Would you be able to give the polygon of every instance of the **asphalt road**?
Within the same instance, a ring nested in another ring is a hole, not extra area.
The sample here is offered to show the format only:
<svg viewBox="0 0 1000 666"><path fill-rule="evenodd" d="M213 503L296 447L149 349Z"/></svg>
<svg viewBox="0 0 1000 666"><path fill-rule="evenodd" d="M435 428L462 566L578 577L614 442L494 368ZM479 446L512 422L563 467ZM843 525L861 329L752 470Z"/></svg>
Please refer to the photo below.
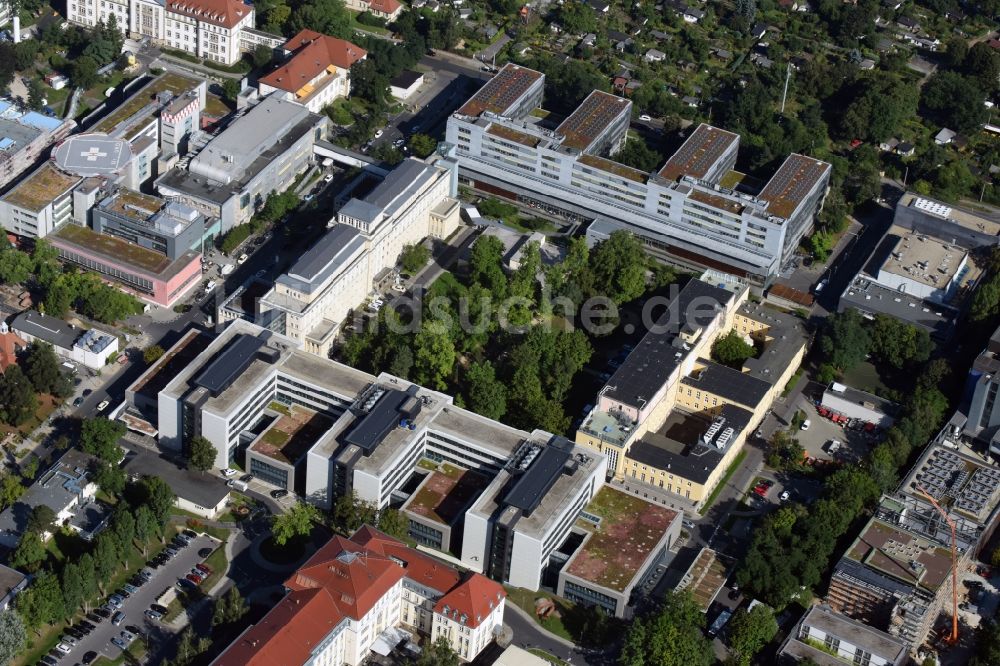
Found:
<svg viewBox="0 0 1000 666"><path fill-rule="evenodd" d="M200 535L191 544L180 551L178 555L164 566L154 569L154 577L129 598L125 600L122 610L126 617L120 626L114 626L110 618L102 621L92 633L81 640L65 658L79 661L87 651L94 651L113 659L119 656L122 650L111 642L112 638L119 636L126 625L135 625L155 640L157 636L173 633L169 628L158 622L154 623L144 616L144 612L151 606L162 593L203 559L198 556L198 550L207 547L215 548L220 546L218 541L206 535ZM144 640L141 636L135 640Z"/></svg>

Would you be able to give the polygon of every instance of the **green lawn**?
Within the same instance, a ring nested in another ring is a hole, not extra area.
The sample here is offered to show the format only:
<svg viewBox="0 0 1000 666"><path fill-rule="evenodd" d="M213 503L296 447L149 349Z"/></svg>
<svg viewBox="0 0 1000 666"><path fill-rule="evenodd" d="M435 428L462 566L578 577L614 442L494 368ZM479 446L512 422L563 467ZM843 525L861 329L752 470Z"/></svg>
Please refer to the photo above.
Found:
<svg viewBox="0 0 1000 666"><path fill-rule="evenodd" d="M704 515L707 511L714 503L724 487L726 486L731 478L742 464L746 457L747 453L745 450L738 454L702 507L699 511L699 515Z"/></svg>
<svg viewBox="0 0 1000 666"><path fill-rule="evenodd" d="M13 666L20 666L30 664L37 664L41 658L57 644L63 631L68 625L64 623L59 623L49 627L39 636L30 630L28 633L28 647L11 662Z"/></svg>
<svg viewBox="0 0 1000 666"><path fill-rule="evenodd" d="M514 603L523 610L541 626L552 633L569 640L574 639L564 625L561 618L555 616L542 620L537 617L535 611L535 599L542 597L552 599L556 604L557 612L563 614L572 608L572 603L557 596L541 591L537 592L510 586L505 586L509 601Z"/></svg>

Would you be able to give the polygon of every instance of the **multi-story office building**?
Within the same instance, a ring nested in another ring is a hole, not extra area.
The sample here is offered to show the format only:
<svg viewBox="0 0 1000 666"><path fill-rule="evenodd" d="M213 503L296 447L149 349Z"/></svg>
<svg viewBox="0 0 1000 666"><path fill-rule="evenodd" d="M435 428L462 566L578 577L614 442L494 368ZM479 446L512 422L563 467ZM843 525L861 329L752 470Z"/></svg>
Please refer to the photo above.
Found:
<svg viewBox="0 0 1000 666"><path fill-rule="evenodd" d="M204 59L231 65L238 61L244 52L251 51L257 43L275 47L283 41L280 36L270 35L254 29L254 9L252 4L236 0L70 0L67 4L67 20L80 25L93 26L99 21L107 23L112 16L122 32L140 39L149 38L164 46L190 53Z"/></svg>
<svg viewBox="0 0 1000 666"><path fill-rule="evenodd" d="M365 50L348 41L332 37L308 29L304 29L281 46L287 60L281 66L258 80L258 88L261 96L274 95L306 106L312 113L320 113L325 106L350 94L350 69L353 64L365 58L367 54Z"/></svg>
<svg viewBox="0 0 1000 666"><path fill-rule="evenodd" d="M444 529L461 531L461 559L467 567L536 590L558 547L566 540L578 514L602 487L606 473L606 458L547 432L523 432L454 406L452 398L389 375L373 376L301 350L297 341L238 319L184 366L158 393L158 427L161 445L181 450L196 435L205 437L217 447L216 467L224 467L236 459L246 459L255 475L271 484L296 490L311 502L328 509L338 497L352 493L380 508L406 503L429 466L449 464L486 476L478 499L466 498L469 507L462 518L438 529L436 521L424 521L428 530L436 530L442 549Z"/></svg>
<svg viewBox="0 0 1000 666"><path fill-rule="evenodd" d="M169 259L174 260L189 252L201 253L204 246L211 246L211 236L206 238L204 216L188 206L177 202L168 202L158 197L120 188L112 188L99 194L100 201L91 211L91 226L96 233L115 237L164 255Z"/></svg>
<svg viewBox="0 0 1000 666"><path fill-rule="evenodd" d="M452 169L410 158L388 174L384 180L362 199L352 199L338 211L336 224L284 274L276 280L274 288L260 300L258 323L304 343L306 350L323 356L327 355L345 317L362 302L374 287L375 278L393 266L405 245L416 243L428 236L446 238L457 228L459 221L459 204L454 198L455 179Z"/></svg>
<svg viewBox="0 0 1000 666"><path fill-rule="evenodd" d="M75 120L52 118L40 113L21 110L9 101L0 100L0 188L4 187L37 161L48 147L69 135L76 126ZM7 7L10 3L2 3L1 7Z"/></svg>
<svg viewBox="0 0 1000 666"><path fill-rule="evenodd" d="M981 352L973 363L967 382L971 395L964 426L958 425L954 430L986 445L994 458L1000 457L1000 405L997 400L997 396L1000 391L1000 327L993 334L988 342L986 349Z"/></svg>
<svg viewBox="0 0 1000 666"><path fill-rule="evenodd" d="M311 162L314 142L324 138L329 121L325 116L314 114L299 104L269 96L232 123L221 133L206 144L190 161L187 169L175 168L157 179L156 188L162 196L188 204L204 214L221 220L220 233L226 233L234 226L247 222L271 193L284 191Z"/></svg>
<svg viewBox="0 0 1000 666"><path fill-rule="evenodd" d="M6 231L28 238L44 238L73 217L73 190L83 179L77 176L66 173L47 162L21 181L10 191L0 198L0 223Z"/></svg>
<svg viewBox="0 0 1000 666"><path fill-rule="evenodd" d="M977 248L992 247L1000 242L1000 224L990 219L907 192L897 203L893 223L861 269L840 296L838 309L854 308L869 316L880 314L892 317L926 330L934 337L943 340L950 337L960 311L984 273L975 260Z"/></svg>
<svg viewBox="0 0 1000 666"><path fill-rule="evenodd" d="M864 666L902 666L909 663L909 651L906 643L884 632L835 612L827 606L817 605L810 608L784 642L778 655L783 663L793 664L808 660L820 666L841 666L847 662Z"/></svg>
<svg viewBox="0 0 1000 666"><path fill-rule="evenodd" d="M373 651L385 655L413 631L431 642L443 637L463 662L471 661L499 635L502 627L506 593L501 585L475 573L464 575L382 533L365 526L349 538L333 537L284 583L286 596L257 623L246 630L213 662L213 666L318 665L357 665L366 662Z"/></svg>
<svg viewBox="0 0 1000 666"><path fill-rule="evenodd" d="M759 284L766 284L793 255L802 237L810 231L827 191L831 165L799 154L791 154L758 194L747 194L739 185L744 175L734 171L739 136L702 123L658 172L648 173L614 162L612 158L626 137L631 108L629 100L595 91L557 127L547 126L544 113L531 113L541 106L545 75L509 63L449 118L446 136L452 155L458 160L463 181L487 193L527 203L542 204L593 220L587 238L594 242L607 238L616 229L625 228L640 236L650 251L684 266L717 268Z"/></svg>
<svg viewBox="0 0 1000 666"><path fill-rule="evenodd" d="M654 328L649 331L599 392L593 410L586 415L576 435L576 442L608 456L608 476L664 500L681 499L697 506L709 496L724 472L738 454L748 434L756 427L799 365L807 344L803 324L794 317L747 301L749 288L740 282L719 282L719 277L704 278L721 286L693 279L677 294ZM747 359L740 370L710 361L713 342L731 331L764 346L759 357Z"/></svg>

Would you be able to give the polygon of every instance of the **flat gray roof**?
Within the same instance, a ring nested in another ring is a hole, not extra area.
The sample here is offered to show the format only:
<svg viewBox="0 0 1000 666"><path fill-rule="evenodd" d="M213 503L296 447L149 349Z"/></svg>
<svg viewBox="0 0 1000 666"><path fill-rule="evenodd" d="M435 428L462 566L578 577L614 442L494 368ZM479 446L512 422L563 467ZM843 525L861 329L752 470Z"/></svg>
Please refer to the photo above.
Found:
<svg viewBox="0 0 1000 666"><path fill-rule="evenodd" d="M439 168L410 157L398 165L363 199L351 199L340 209L340 214L371 223L378 219L379 215L390 217L395 214L400 206L407 201L433 177Z"/></svg>
<svg viewBox="0 0 1000 666"><path fill-rule="evenodd" d="M885 288L866 276L858 274L840 297L839 308L854 307L863 312L874 314L881 313L921 327L929 331L932 336L941 339L947 339L951 334L955 319L955 311L945 306L927 302L912 295Z"/></svg>
<svg viewBox="0 0 1000 666"><path fill-rule="evenodd" d="M200 153L190 161L189 171L226 184L242 179L254 161L263 155L298 124L310 116L309 110L304 106L270 95L210 141Z"/></svg>
<svg viewBox="0 0 1000 666"><path fill-rule="evenodd" d="M835 612L828 607L817 604L808 610L783 648L781 653L800 658L808 657L820 664L840 665L844 662L799 640L799 633L802 627L814 627L827 634L838 638L864 650L869 653L887 660L890 664L894 664L908 652L908 647L903 641L868 625Z"/></svg>
<svg viewBox="0 0 1000 666"><path fill-rule="evenodd" d="M128 141L118 138L112 138L100 133L93 133L67 137L54 151L55 163L65 171L84 177L115 174L132 159L132 151Z"/></svg>
<svg viewBox="0 0 1000 666"><path fill-rule="evenodd" d="M766 396L770 388L770 384L750 375L707 359L698 359L697 363L703 367L682 378L681 384L697 390L706 391L737 403L751 407L758 405Z"/></svg>

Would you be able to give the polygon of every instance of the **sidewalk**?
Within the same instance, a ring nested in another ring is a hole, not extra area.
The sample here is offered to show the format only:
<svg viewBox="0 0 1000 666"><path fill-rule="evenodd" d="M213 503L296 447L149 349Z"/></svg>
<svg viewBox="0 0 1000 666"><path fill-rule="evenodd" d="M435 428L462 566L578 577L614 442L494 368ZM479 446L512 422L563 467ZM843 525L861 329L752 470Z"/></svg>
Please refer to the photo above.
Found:
<svg viewBox="0 0 1000 666"><path fill-rule="evenodd" d="M514 603L505 603L505 610L512 610L519 615L525 620L531 623L537 631L544 635L548 638L561 644L569 648L573 648L577 647L574 643L549 631L537 623L533 617Z"/></svg>

